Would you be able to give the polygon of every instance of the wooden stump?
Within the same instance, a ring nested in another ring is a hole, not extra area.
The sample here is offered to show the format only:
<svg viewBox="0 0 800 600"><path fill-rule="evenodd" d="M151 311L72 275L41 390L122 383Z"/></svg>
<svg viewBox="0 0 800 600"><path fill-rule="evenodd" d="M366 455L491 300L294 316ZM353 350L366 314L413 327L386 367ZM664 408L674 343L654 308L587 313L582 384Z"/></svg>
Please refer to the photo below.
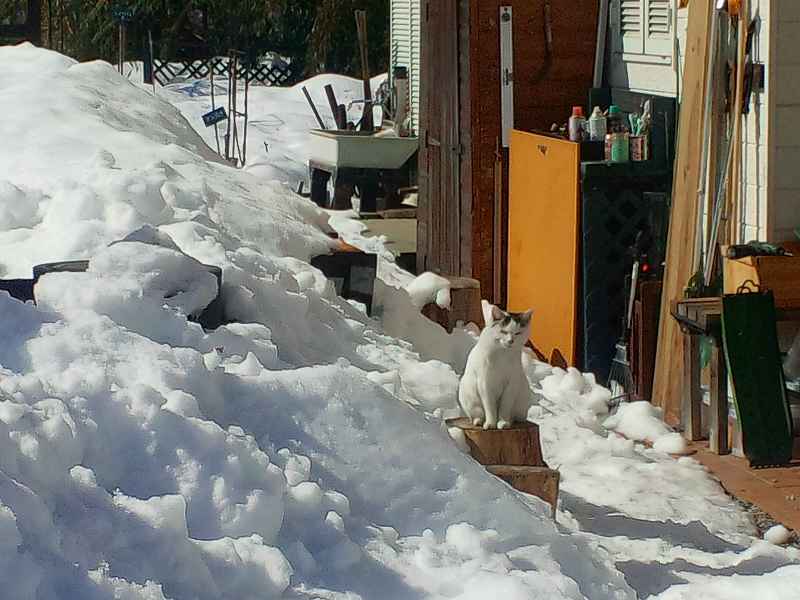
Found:
<svg viewBox="0 0 800 600"><path fill-rule="evenodd" d="M463 430L473 458L484 465L533 466L542 467L546 466L542 456L538 426L532 422L514 423L511 428L502 430L494 429L485 430L481 427L475 426L465 417L447 420L447 425Z"/></svg>
<svg viewBox="0 0 800 600"><path fill-rule="evenodd" d="M442 275L451 282L451 309L443 309L433 302L423 307L422 314L440 325L451 333L459 321L466 323L474 323L482 328L484 323L481 305L481 298L480 283L475 279Z"/></svg>
<svg viewBox="0 0 800 600"><path fill-rule="evenodd" d="M489 465L486 470L505 481L515 489L536 496L552 506L552 517L555 519L560 478L559 472L546 467L538 466Z"/></svg>

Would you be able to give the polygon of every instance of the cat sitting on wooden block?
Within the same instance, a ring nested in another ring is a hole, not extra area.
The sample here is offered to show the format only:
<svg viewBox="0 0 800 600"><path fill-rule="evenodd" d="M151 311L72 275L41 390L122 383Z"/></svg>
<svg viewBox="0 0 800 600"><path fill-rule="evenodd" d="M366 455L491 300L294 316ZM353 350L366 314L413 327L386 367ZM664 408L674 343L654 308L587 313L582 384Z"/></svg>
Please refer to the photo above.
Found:
<svg viewBox="0 0 800 600"><path fill-rule="evenodd" d="M522 313L509 313L484 301L483 311L486 324L475 346L469 354L464 374L459 385L458 400L462 410L475 426L481 426L485 429L503 429L511 427L512 423L526 421L532 394L522 366L522 354L523 348L530 335L532 310Z"/></svg>

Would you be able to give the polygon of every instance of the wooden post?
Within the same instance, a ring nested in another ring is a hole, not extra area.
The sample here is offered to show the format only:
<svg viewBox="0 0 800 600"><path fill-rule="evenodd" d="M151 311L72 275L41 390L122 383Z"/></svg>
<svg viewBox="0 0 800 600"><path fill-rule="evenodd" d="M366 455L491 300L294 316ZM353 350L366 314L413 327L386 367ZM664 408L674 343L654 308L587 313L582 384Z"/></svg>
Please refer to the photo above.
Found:
<svg viewBox="0 0 800 600"><path fill-rule="evenodd" d="M711 353L710 367L711 371L710 391L711 395L710 402L710 423L709 448L713 452L721 455L730 453L730 447L728 437L728 402L727 369L720 335L714 335Z"/></svg>
<svg viewBox="0 0 800 600"><path fill-rule="evenodd" d="M338 103L332 86L328 83L324 88L331 112L335 121L337 129L343 130L346 129L346 120L342 121Z"/></svg>
<svg viewBox="0 0 800 600"><path fill-rule="evenodd" d="M701 439L701 408L699 354L699 337L689 332L684 332L683 342L684 346L683 387L682 420L684 427L684 437L691 442Z"/></svg>
<svg viewBox="0 0 800 600"><path fill-rule="evenodd" d="M374 127L372 111L372 95L369 71L367 29L366 14L366 10L355 10L355 17L359 43L364 95L364 111L361 123L361 131L372 131Z"/></svg>
<svg viewBox="0 0 800 600"><path fill-rule="evenodd" d="M532 422L513 423L511 428L502 430L494 429L485 430L481 427L473 425L467 417L447 420L448 427L457 427L463 431L472 456L475 460L484 465L527 466L546 467L542 456L538 426Z"/></svg>
<svg viewBox="0 0 800 600"><path fill-rule="evenodd" d="M306 86L302 86L302 91L309 105L316 120L319 125L320 129L325 130L327 129L308 91Z"/></svg>

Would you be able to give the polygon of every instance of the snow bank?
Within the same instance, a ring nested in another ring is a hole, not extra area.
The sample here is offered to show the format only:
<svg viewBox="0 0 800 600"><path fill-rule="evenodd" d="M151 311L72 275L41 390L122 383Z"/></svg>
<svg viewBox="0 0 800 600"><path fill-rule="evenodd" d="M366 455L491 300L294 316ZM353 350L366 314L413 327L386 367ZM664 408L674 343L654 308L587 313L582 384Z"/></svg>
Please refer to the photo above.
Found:
<svg viewBox="0 0 800 600"><path fill-rule="evenodd" d="M636 593L711 597L728 584L730 572L769 574L740 580L753 591L798 584L797 552L752 539L753 525L697 462L643 447L604 428L610 394L590 376L524 359L531 385L543 395L529 416L539 421L547 461L562 473L558 527L541 501L515 492L461 452L441 421L455 405L458 375L478 332L471 328L449 334L421 316L407 290L412 278L381 260L376 292L377 321L336 296L331 285L306 259L329 248L330 216L265 176L288 180L303 171L303 140L310 118L300 90L258 89L263 138L275 147L243 172L222 164L193 129L209 101L198 81L153 96L126 82L106 63L77 64L56 54L24 46L0 49L0 95L3 172L0 181L0 276L29 276L32 265L51 260L89 258L87 273L46 274L37 285L38 306L18 302L0 292L0 509L0 581L7 596L26 600L324 598L505 598L634 599ZM222 296L231 322L210 333L188 319L217 291L203 264L223 268ZM351 85L333 75L308 82L316 99L324 82Z"/></svg>
<svg viewBox="0 0 800 600"><path fill-rule="evenodd" d="M792 536L792 532L782 525L776 525L768 529L764 534L764 539L770 543L776 545L783 545L789 543Z"/></svg>
<svg viewBox="0 0 800 600"><path fill-rule="evenodd" d="M643 401L620 404L615 414L606 419L603 425L606 429L612 430L629 439L636 441L646 441L652 443L655 450L667 453L676 454L684 453L687 447L683 437L666 426L662 419L662 411L648 402Z"/></svg>
<svg viewBox="0 0 800 600"><path fill-rule="evenodd" d="M452 442L440 417L454 405L458 365L473 337L427 337L430 347L398 340L380 324L336 296L331 285L306 259L329 248L327 215L276 182L267 183L221 163L174 107L128 83L105 63L76 64L55 54L26 45L0 49L0 106L7 118L0 122L3 198L0 228L0 263L4 276L28 276L37 262L87 258L87 272L46 274L36 286L39 305L23 304L0 292L0 500L0 582L15 599L105 598L231 600L255 598L465 598L503 593L510 598L543 594L549 598L634 598L633 593L606 554L556 528L543 502L521 496L462 453ZM234 322L208 333L190 319L218 293L216 281L202 265L221 266L226 313ZM401 311L414 309L407 293L398 293Z"/></svg>

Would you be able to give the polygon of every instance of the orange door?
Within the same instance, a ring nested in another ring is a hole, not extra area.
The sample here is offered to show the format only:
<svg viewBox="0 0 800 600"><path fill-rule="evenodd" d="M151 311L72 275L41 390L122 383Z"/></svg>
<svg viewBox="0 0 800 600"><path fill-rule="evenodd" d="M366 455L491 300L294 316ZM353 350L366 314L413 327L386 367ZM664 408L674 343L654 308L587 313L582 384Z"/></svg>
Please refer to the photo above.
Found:
<svg viewBox="0 0 800 600"><path fill-rule="evenodd" d="M574 365L576 357L576 308L578 284L578 176L580 156L578 144L555 138L513 130L510 143L510 179L508 225L508 308L512 311L522 311L530 308L534 310L531 340L537 349L552 361L560 354L568 364Z"/></svg>

